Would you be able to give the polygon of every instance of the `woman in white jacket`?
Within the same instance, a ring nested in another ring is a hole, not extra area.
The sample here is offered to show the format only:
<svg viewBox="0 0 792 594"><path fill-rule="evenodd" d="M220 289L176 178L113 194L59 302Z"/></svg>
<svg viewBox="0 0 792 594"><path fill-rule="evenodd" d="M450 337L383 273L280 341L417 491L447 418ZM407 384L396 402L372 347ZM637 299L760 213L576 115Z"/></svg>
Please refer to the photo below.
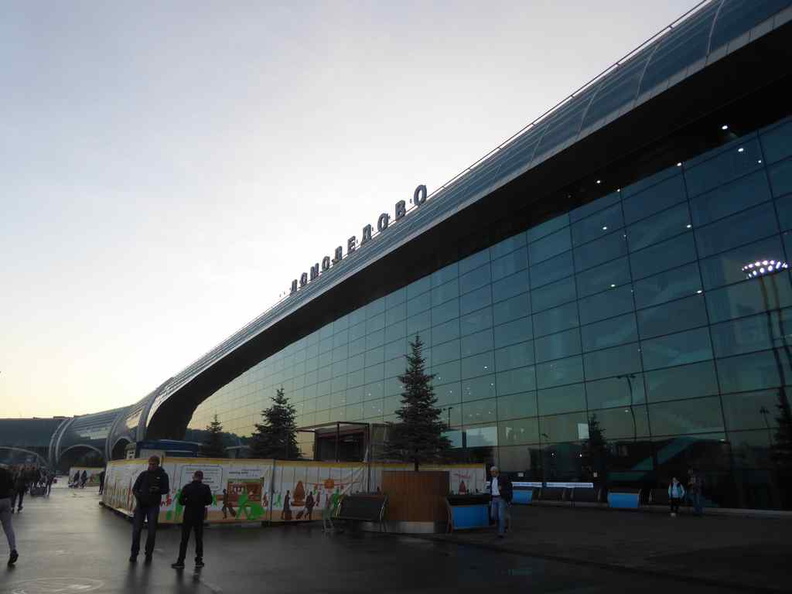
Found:
<svg viewBox="0 0 792 594"><path fill-rule="evenodd" d="M677 477L673 477L668 489L668 493L670 505L671 516L676 517L679 507L680 501L685 497L685 490L683 485L678 481Z"/></svg>

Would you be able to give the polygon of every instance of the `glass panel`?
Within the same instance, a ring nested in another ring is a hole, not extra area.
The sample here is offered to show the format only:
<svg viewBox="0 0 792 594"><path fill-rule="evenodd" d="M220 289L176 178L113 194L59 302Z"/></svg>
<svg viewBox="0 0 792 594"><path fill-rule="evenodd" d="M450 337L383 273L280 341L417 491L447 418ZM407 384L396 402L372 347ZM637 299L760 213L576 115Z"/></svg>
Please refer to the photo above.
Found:
<svg viewBox="0 0 792 594"><path fill-rule="evenodd" d="M412 316L428 309L431 307L431 294L427 292L417 297L412 299L407 302L407 312L408 316ZM383 327L384 325L384 319L383 321Z"/></svg>
<svg viewBox="0 0 792 594"><path fill-rule="evenodd" d="M694 296L679 300L655 307L638 311L637 316L640 335L644 339L707 325L707 314L703 295L694 295Z"/></svg>
<svg viewBox="0 0 792 594"><path fill-rule="evenodd" d="M493 308L494 322L496 325L526 316L531 313L530 296L527 292L510 299L495 304Z"/></svg>
<svg viewBox="0 0 792 594"><path fill-rule="evenodd" d="M778 197L788 193L792 192L792 159L789 159L769 167L768 172L772 189L773 196Z"/></svg>
<svg viewBox="0 0 792 594"><path fill-rule="evenodd" d="M432 356L433 364L437 365L456 359L460 359L460 345L459 340L452 340L452 341L436 346L432 347Z"/></svg>
<svg viewBox="0 0 792 594"><path fill-rule="evenodd" d="M477 354L494 348L493 337L493 333L491 329L489 329L478 333L463 337L461 340L461 356L464 357Z"/></svg>
<svg viewBox="0 0 792 594"><path fill-rule="evenodd" d="M539 412L544 415L578 411L586 409L586 399L584 386L582 383L541 390L538 391L538 398Z"/></svg>
<svg viewBox="0 0 792 594"><path fill-rule="evenodd" d="M749 429L762 429L773 435L778 429L781 416L781 404L784 399L789 399L787 391L779 389L723 395L722 402L726 426L729 431Z"/></svg>
<svg viewBox="0 0 792 594"><path fill-rule="evenodd" d="M415 316L410 317L407 321L407 337L412 341L417 334L424 332L429 335L427 331L431 325L431 313L429 310Z"/></svg>
<svg viewBox="0 0 792 594"><path fill-rule="evenodd" d="M644 373L647 393L647 399L651 402L674 400L701 396L714 395L718 393L718 383L714 363L710 361Z"/></svg>
<svg viewBox="0 0 792 594"><path fill-rule="evenodd" d="M431 288L431 284L430 277L426 276L414 282L407 286L407 300L411 299L427 291Z"/></svg>
<svg viewBox="0 0 792 594"><path fill-rule="evenodd" d="M765 206L759 206L732 216L702 228L696 230L696 237L699 253L702 258L760 239L778 232L778 225L774 210Z"/></svg>
<svg viewBox="0 0 792 594"><path fill-rule="evenodd" d="M526 232L528 242L538 241L537 240L561 229L569 224L568 215L564 214L536 225Z"/></svg>
<svg viewBox="0 0 792 594"><path fill-rule="evenodd" d="M784 122L761 134L760 138L763 150L764 158L767 163L774 163L792 155L792 119L787 118Z"/></svg>
<svg viewBox="0 0 792 594"><path fill-rule="evenodd" d="M581 298L610 289L630 283L630 273L627 258L622 258L589 270L583 273L578 274L576 278L578 292Z"/></svg>
<svg viewBox="0 0 792 594"><path fill-rule="evenodd" d="M683 203L645 219L629 227L627 231L630 251L636 251L680 234L692 227L687 203Z"/></svg>
<svg viewBox="0 0 792 594"><path fill-rule="evenodd" d="M573 276L563 280L532 291L531 298L532 296L533 309L535 312L557 306L566 302L574 300L576 296L575 281Z"/></svg>
<svg viewBox="0 0 792 594"><path fill-rule="evenodd" d="M431 290L431 302L432 306L437 306L459 296L459 282L456 278L444 284L437 287L435 287Z"/></svg>
<svg viewBox="0 0 792 594"><path fill-rule="evenodd" d="M588 353L584 354L584 362L587 380L594 380L606 377L627 374L641 371L640 351L637 343L621 346Z"/></svg>
<svg viewBox="0 0 792 594"><path fill-rule="evenodd" d="M500 348L527 340L532 338L532 326L530 317L526 317L509 323L494 327L494 348Z"/></svg>
<svg viewBox="0 0 792 594"><path fill-rule="evenodd" d="M766 351L722 359L716 362L721 389L724 393L756 390L782 385L781 378L792 378L789 361L786 356L779 356L778 351Z"/></svg>
<svg viewBox="0 0 792 594"><path fill-rule="evenodd" d="M713 347L716 357L723 357L784 346L782 339L782 329L788 328L792 311L784 310L740 319L714 325L711 329Z"/></svg>
<svg viewBox="0 0 792 594"><path fill-rule="evenodd" d="M683 264L697 260L695 246L692 232L683 235L631 254L630 259L633 278L638 279L650 276L669 269L676 268Z"/></svg>
<svg viewBox="0 0 792 594"><path fill-rule="evenodd" d="M497 371L503 371L529 365L534 363L534 346L532 341L528 341L514 345L495 351L495 362Z"/></svg>
<svg viewBox="0 0 792 594"><path fill-rule="evenodd" d="M585 439L588 434L588 419L586 413L580 412L554 416L540 417L540 436L543 442L556 442L577 441Z"/></svg>
<svg viewBox="0 0 792 594"><path fill-rule="evenodd" d="M693 222L697 226L701 226L770 200L771 196L767 176L761 170L725 186L721 186L692 200L690 204Z"/></svg>
<svg viewBox="0 0 792 594"><path fill-rule="evenodd" d="M574 327L579 325L577 303L573 302L568 304L548 310L542 312L533 316L535 334L539 336L561 331Z"/></svg>
<svg viewBox="0 0 792 594"><path fill-rule="evenodd" d="M778 309L792 305L792 285L790 285L789 273L779 273L766 278L764 282L769 290L765 293L767 302L763 296L762 285L754 280L707 292L706 296L708 309L711 323L763 312L769 309Z"/></svg>
<svg viewBox="0 0 792 594"><path fill-rule="evenodd" d="M492 283L492 296L494 302L505 300L526 292L529 290L529 278L527 269L504 279Z"/></svg>
<svg viewBox="0 0 792 594"><path fill-rule="evenodd" d="M632 286L626 285L583 299L579 300L579 311L581 324L587 324L634 310Z"/></svg>
<svg viewBox="0 0 792 594"><path fill-rule="evenodd" d="M581 349L579 329L575 329L539 338L535 340L536 357L537 362L541 362L570 356L580 354Z"/></svg>
<svg viewBox="0 0 792 594"><path fill-rule="evenodd" d="M492 374L495 370L494 355L492 351L466 358L461 360L461 365L462 379L467 379L488 374Z"/></svg>
<svg viewBox="0 0 792 594"><path fill-rule="evenodd" d="M582 220L597 212L620 202L621 197L619 192L612 192L612 193L588 203L569 212L569 218L572 223Z"/></svg>
<svg viewBox="0 0 792 594"><path fill-rule="evenodd" d="M604 408L622 406L644 402L646 399L642 374L632 373L596 381L590 381L586 382L587 399L589 408Z"/></svg>
<svg viewBox="0 0 792 594"><path fill-rule="evenodd" d="M645 437L649 435L649 426L647 410L647 406L627 406L606 410L595 410L589 411L590 420L597 422L607 440L636 440L640 437Z"/></svg>
<svg viewBox="0 0 792 594"><path fill-rule="evenodd" d="M577 246L603 237L608 234L619 229L623 226L623 222L621 208L621 204L614 205L576 223L571 226L572 240L573 245Z"/></svg>
<svg viewBox="0 0 792 594"><path fill-rule="evenodd" d="M574 274L573 253L569 251L531 267L530 274L532 285L534 289Z"/></svg>
<svg viewBox="0 0 792 594"><path fill-rule="evenodd" d="M439 345L443 343L460 337L459 319L455 319L434 327L431 330L432 345Z"/></svg>
<svg viewBox="0 0 792 594"><path fill-rule="evenodd" d="M462 401L470 401L489 398L493 398L496 396L495 379L495 374L483 376L463 381L461 385L462 387Z"/></svg>
<svg viewBox="0 0 792 594"><path fill-rule="evenodd" d="M472 292L466 294L460 297L459 304L461 314L465 314L482 308L491 304L492 302L492 289L490 285L485 285L485 286Z"/></svg>
<svg viewBox="0 0 792 594"><path fill-rule="evenodd" d="M787 230L792 229L792 193L776 200L775 204L781 230Z"/></svg>
<svg viewBox="0 0 792 594"><path fill-rule="evenodd" d="M531 391L536 389L535 368L532 366L497 373L497 379L498 393L503 396L514 393Z"/></svg>
<svg viewBox="0 0 792 594"><path fill-rule="evenodd" d="M513 418L518 418L530 416L535 416L537 412L536 392L526 392L522 393L518 393L506 396L500 396L497 400L498 412L498 416L501 420Z"/></svg>
<svg viewBox="0 0 792 594"><path fill-rule="evenodd" d="M700 262L702 277L705 289L710 289L746 280L741 268L746 264L755 260L774 259L782 259L784 251L781 242L776 236L747 246L743 246L735 250L704 260Z"/></svg>
<svg viewBox="0 0 792 594"><path fill-rule="evenodd" d="M493 260L510 253L513 251L526 245L526 237L524 233L519 234L511 237L498 243L490 248L490 255Z"/></svg>
<svg viewBox="0 0 792 594"><path fill-rule="evenodd" d="M537 385L541 388L546 388L583 381L583 368L582 359L579 355L571 358L557 360L541 364L536 366Z"/></svg>
<svg viewBox="0 0 792 594"><path fill-rule="evenodd" d="M529 255L531 263L535 264L548 259L572 248L569 228L565 228L528 245L529 246Z"/></svg>
<svg viewBox="0 0 792 594"><path fill-rule="evenodd" d="M460 294L464 294L489 284L491 280L491 272L490 265L486 264L470 272L460 276L459 281Z"/></svg>
<svg viewBox="0 0 792 594"><path fill-rule="evenodd" d="M451 405L455 405L461 403L461 382L452 382L454 383L445 384L441 386L437 386L434 390L437 398L436 406L441 407Z"/></svg>
<svg viewBox="0 0 792 594"><path fill-rule="evenodd" d="M494 422L497 420L496 409L496 399L492 398L487 400L480 400L475 402L462 404L462 420L465 425L476 424L488 422Z"/></svg>
<svg viewBox="0 0 792 594"><path fill-rule="evenodd" d="M461 378L460 360L455 360L444 364L437 364L433 366L431 372L434 376L433 383L435 385L439 385L460 380Z"/></svg>
<svg viewBox="0 0 792 594"><path fill-rule="evenodd" d="M506 421L502 420L498 423L499 435L499 443L502 445L514 445L534 443L538 443L539 439L539 427L537 418L525 418Z"/></svg>
<svg viewBox="0 0 792 594"><path fill-rule="evenodd" d="M748 137L734 142L713 157L699 164L686 168L685 175L688 191L691 197L698 195L762 168L762 156L757 137Z"/></svg>
<svg viewBox="0 0 792 594"><path fill-rule="evenodd" d="M625 315L610 319L597 323L582 327L581 332L583 351L589 351L638 341L636 319L634 313L630 313Z"/></svg>
<svg viewBox="0 0 792 594"><path fill-rule="evenodd" d="M620 230L595 241L575 249L574 254L575 267L578 272L617 258L627 254L627 244L624 233Z"/></svg>
<svg viewBox="0 0 792 594"><path fill-rule="evenodd" d="M643 341L641 345L644 365L645 369L653 369L696 362L713 358L708 328L702 328L655 339Z"/></svg>
<svg viewBox="0 0 792 594"><path fill-rule="evenodd" d="M492 262L491 269L492 280L498 280L511 275L518 271L523 270L528 267L528 261L527 248L521 248Z"/></svg>
<svg viewBox="0 0 792 594"><path fill-rule="evenodd" d="M457 278L459 274L459 267L457 263L454 263L439 270L433 273L430 278L432 287L439 287L452 280Z"/></svg>
<svg viewBox="0 0 792 594"><path fill-rule="evenodd" d="M492 327L493 323L493 311L491 307L489 307L477 311L462 317L460 321L460 326L462 335L468 335Z"/></svg>
<svg viewBox="0 0 792 594"><path fill-rule="evenodd" d="M623 207L625 222L629 224L643 218L659 212L686 200L685 184L680 171L673 177L659 183L628 198L628 188L623 192L624 196Z"/></svg>
<svg viewBox="0 0 792 594"><path fill-rule="evenodd" d="M702 290L702 286L698 263L694 263L670 270L634 283L636 308L642 308L660 304L686 296L698 294Z"/></svg>
<svg viewBox="0 0 792 594"><path fill-rule="evenodd" d="M432 323L437 325L459 317L460 313L460 300L454 299L431 309L431 315Z"/></svg>
<svg viewBox="0 0 792 594"><path fill-rule="evenodd" d="M717 396L697 399L668 402L649 405L649 413L653 435L665 435L712 432L723 430L723 421L720 400Z"/></svg>
<svg viewBox="0 0 792 594"><path fill-rule="evenodd" d="M482 250L462 260L458 264L458 274L461 275L465 274L481 266L490 261L489 250Z"/></svg>

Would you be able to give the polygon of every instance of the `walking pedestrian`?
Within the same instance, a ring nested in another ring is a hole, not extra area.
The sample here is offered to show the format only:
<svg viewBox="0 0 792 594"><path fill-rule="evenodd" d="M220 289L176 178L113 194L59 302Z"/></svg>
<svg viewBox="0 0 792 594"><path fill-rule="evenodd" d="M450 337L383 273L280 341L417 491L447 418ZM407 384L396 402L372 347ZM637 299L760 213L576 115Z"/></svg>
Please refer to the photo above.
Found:
<svg viewBox="0 0 792 594"><path fill-rule="evenodd" d="M233 507L231 500L231 496L228 494L227 489L223 489L222 494L222 506L221 510L224 519L227 519L228 514L231 514L232 518L236 518L236 512Z"/></svg>
<svg viewBox="0 0 792 594"><path fill-rule="evenodd" d="M14 513L14 506L16 503L18 514L23 508L23 499L28 487L27 474L24 468L20 468L16 476L14 483L14 490L11 501L11 513Z"/></svg>
<svg viewBox="0 0 792 594"><path fill-rule="evenodd" d="M103 469L99 474L98 479L99 477L99 495L103 494L105 478L106 474L105 470Z"/></svg>
<svg viewBox="0 0 792 594"><path fill-rule="evenodd" d="M497 523L498 537L503 539L506 529L506 523L513 496L513 486L511 480L506 476L502 476L497 465L490 468L491 479L487 487L491 496L491 513L493 520Z"/></svg>
<svg viewBox="0 0 792 594"><path fill-rule="evenodd" d="M203 558L203 525L206 513L206 507L212 504L213 498L210 488L203 483L203 474L202 470L196 470L191 483L183 487L179 499L180 504L184 506L184 512L182 522L182 532L178 560L172 564L172 568L181 569L185 568L185 558L191 532L195 532L195 567L200 568L204 567Z"/></svg>
<svg viewBox="0 0 792 594"><path fill-rule="evenodd" d="M8 565L11 566L15 564L19 556L16 548L15 535L12 523L12 511L11 494L14 487L12 474L5 465L0 465L0 519L9 547L9 554Z"/></svg>
<svg viewBox="0 0 792 594"><path fill-rule="evenodd" d="M691 502L694 508L694 515L699 516L703 514L703 502L702 498L703 484L703 478L699 472L691 468L688 472L688 491Z"/></svg>
<svg viewBox="0 0 792 594"><path fill-rule="evenodd" d="M137 503L133 519L133 535L130 562L135 563L139 554L141 533L145 519L148 531L145 549L145 562L151 562L155 545L159 511L161 500L161 496L169 494L169 479L167 474L160 466L160 460L158 456L151 456L148 461L148 468L139 475L134 483L132 491Z"/></svg>
<svg viewBox="0 0 792 594"><path fill-rule="evenodd" d="M670 514L672 517L676 517L679 510L680 502L685 498L685 489L676 477L673 477L668 489L668 494L670 506Z"/></svg>
<svg viewBox="0 0 792 594"><path fill-rule="evenodd" d="M87 471L83 469L80 479L80 488L85 488L88 478Z"/></svg>

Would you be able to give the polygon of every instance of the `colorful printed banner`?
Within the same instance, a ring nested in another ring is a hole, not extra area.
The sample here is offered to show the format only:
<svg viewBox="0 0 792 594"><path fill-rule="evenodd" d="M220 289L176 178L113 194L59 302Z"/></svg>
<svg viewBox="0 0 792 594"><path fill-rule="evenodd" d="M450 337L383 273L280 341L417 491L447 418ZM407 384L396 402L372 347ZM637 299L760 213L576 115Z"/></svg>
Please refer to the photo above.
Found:
<svg viewBox="0 0 792 594"><path fill-rule="evenodd" d="M214 501L207 511L207 521L217 523L254 522L258 521L287 522L309 521L320 519L322 510L328 507L334 508L342 496L353 493L381 491L382 470L411 470L412 464L333 463L306 461L285 461L242 459L166 458L163 467L170 479L170 493L163 497L160 509L160 521L166 523L181 523L183 508L177 501L182 487L191 482L193 473L200 469L204 474L204 482L212 490ZM113 461L107 465L103 501L106 506L132 516L136 503L131 489L139 474L147 469L147 459ZM452 493L468 493L483 492L486 484L485 467L481 465L422 466L422 470L448 470L450 485Z"/></svg>

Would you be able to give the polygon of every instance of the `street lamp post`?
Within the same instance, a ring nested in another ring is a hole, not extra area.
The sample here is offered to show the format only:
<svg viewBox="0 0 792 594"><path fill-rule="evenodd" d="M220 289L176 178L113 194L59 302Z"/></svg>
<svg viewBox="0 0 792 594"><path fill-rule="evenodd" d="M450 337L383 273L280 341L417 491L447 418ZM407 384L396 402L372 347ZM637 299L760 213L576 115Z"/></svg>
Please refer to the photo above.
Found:
<svg viewBox="0 0 792 594"><path fill-rule="evenodd" d="M636 376L633 372L628 374L618 375L616 379L626 379L630 395L630 405L625 411L630 413L633 426L633 442L636 443L637 441L637 428L635 416L633 406L634 401L632 380L636 378Z"/></svg>

